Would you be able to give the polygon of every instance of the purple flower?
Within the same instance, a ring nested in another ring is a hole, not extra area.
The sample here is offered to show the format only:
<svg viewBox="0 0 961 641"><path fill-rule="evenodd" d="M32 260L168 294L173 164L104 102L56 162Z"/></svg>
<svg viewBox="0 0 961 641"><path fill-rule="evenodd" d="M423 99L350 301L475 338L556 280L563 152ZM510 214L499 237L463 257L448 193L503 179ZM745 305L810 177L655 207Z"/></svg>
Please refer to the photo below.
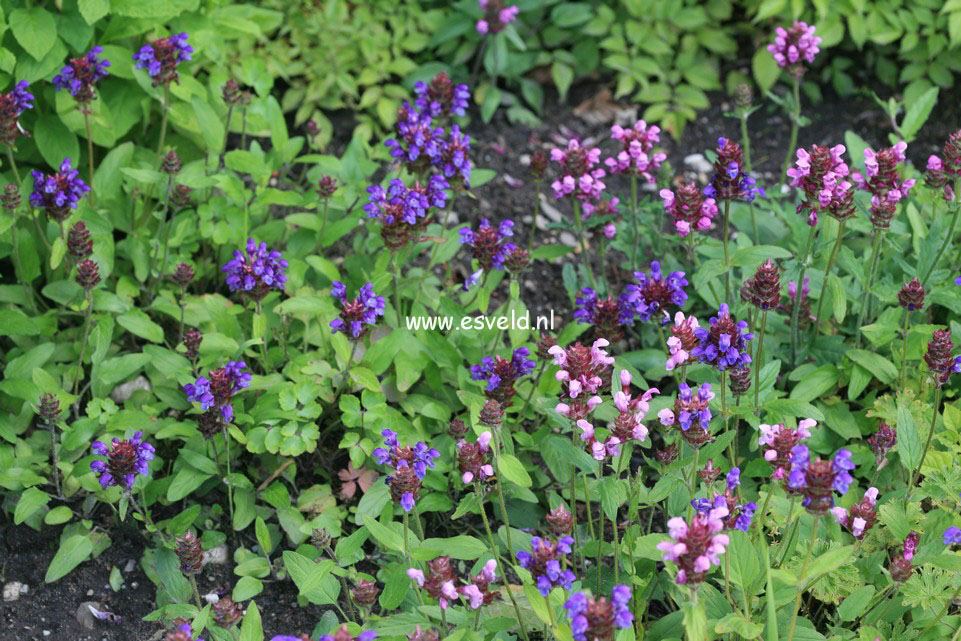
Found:
<svg viewBox="0 0 961 641"><path fill-rule="evenodd" d="M390 466L395 472L385 478L385 483L389 486L392 497L407 512L411 511L419 494L422 479L425 477L427 469L435 466L434 460L441 455L438 451L421 442L416 443L414 447L399 445L396 433L386 428L381 432L385 439L385 447L376 448L371 455L378 464Z"/></svg>
<svg viewBox="0 0 961 641"><path fill-rule="evenodd" d="M623 294L616 300L609 296L604 300L599 300L596 292L589 287L585 287L575 301L578 308L572 316L577 319L579 324L586 323L602 326L606 326L610 324L618 324L626 326L633 324L635 317L636 307L628 293ZM600 332L604 337L611 338L607 332Z"/></svg>
<svg viewBox="0 0 961 641"><path fill-rule="evenodd" d="M961 543L961 528L953 526L946 529L943 534L944 543L946 546Z"/></svg>
<svg viewBox="0 0 961 641"><path fill-rule="evenodd" d="M850 451L843 449L839 449L832 461L824 461L819 458L811 459L808 448L802 444L793 448L791 461L792 467L788 479L788 488L802 492L805 498L802 503L811 514L820 515L828 512L834 503L833 492L846 493L854 479L849 472L855 468Z"/></svg>
<svg viewBox="0 0 961 641"><path fill-rule="evenodd" d="M613 632L612 627L627 629L631 627L633 616L630 611L631 591L628 585L618 585L613 588L610 601L604 597L596 599L583 592L573 593L564 606L572 626L573 638L577 641L594 641L600 639L610 639Z"/></svg>
<svg viewBox="0 0 961 641"><path fill-rule="evenodd" d="M120 439L114 438L109 448L104 443L97 441L92 444L91 449L94 454L108 459L91 461L90 467L99 477L100 486L104 489L116 485L128 490L132 489L137 475L149 476L148 462L154 458L155 447L142 441L143 432L138 429L130 439Z"/></svg>
<svg viewBox="0 0 961 641"><path fill-rule="evenodd" d="M728 535L719 533L724 529L724 520L728 515L728 509L723 505L713 508L704 513L695 513L690 524L680 517L671 518L667 523L670 536L674 540L660 543L656 546L663 553L663 560L675 563L679 568L674 582L680 585L696 585L704 581L711 568L720 564L719 556L726 551L729 541Z"/></svg>
<svg viewBox="0 0 961 641"><path fill-rule="evenodd" d="M46 175L36 169L32 173L34 180L34 189L30 196L30 201L33 206L40 209L44 209L49 217L57 222L61 222L67 218L72 210L76 209L80 200L91 188L81 179L78 170L71 168L71 158L64 158L58 172L52 175Z"/></svg>
<svg viewBox="0 0 961 641"><path fill-rule="evenodd" d="M34 97L28 90L29 84L25 80L15 83L13 89L0 95L0 142L12 146L15 141L24 131L19 122L20 115L26 110L34 107L33 103Z"/></svg>
<svg viewBox="0 0 961 641"><path fill-rule="evenodd" d="M814 144L809 151L802 148L797 149L795 167L788 169L787 174L790 178L790 184L803 192L805 198L798 207L798 213L808 212L808 224L813 227L817 224L819 212L826 212L840 220L844 220L854 215L853 186L846 178L850 172L842 157L845 151L845 146L840 144L830 148Z"/></svg>
<svg viewBox="0 0 961 641"><path fill-rule="evenodd" d="M133 57L136 68L145 70L152 79L154 87L180 81L177 66L182 62L189 61L194 50L187 43L187 33L181 33L169 37L156 40L143 46Z"/></svg>
<svg viewBox="0 0 961 641"><path fill-rule="evenodd" d="M102 51L101 46L95 46L82 57L70 59L58 75L53 78L53 83L57 90L66 89L80 104L88 104L95 96L95 86L97 82L109 75L107 68L111 65L107 59L101 60L97 57Z"/></svg>
<svg viewBox="0 0 961 641"><path fill-rule="evenodd" d="M418 174L424 173L432 166L439 163L445 143L444 138L444 129L440 127L433 127L431 114L421 113L406 103L398 112L399 116L395 129L398 136L387 140L384 145L389 148L391 157L404 162L411 173Z"/></svg>
<svg viewBox="0 0 961 641"><path fill-rule="evenodd" d="M514 247L512 243L505 241L513 236L513 221L509 219L503 220L496 228L491 226L487 218L483 218L476 232L468 227L459 230L462 244L469 246L473 257L477 259L479 268L488 272L491 268L502 270L507 256Z"/></svg>
<svg viewBox="0 0 961 641"><path fill-rule="evenodd" d="M322 635L318 641L372 641L377 638L377 633L372 630L363 631L356 638L348 631L347 624L344 624L335 631L333 635ZM301 637L295 637L287 635L275 637L270 641L300 641Z"/></svg>
<svg viewBox="0 0 961 641"><path fill-rule="evenodd" d="M329 322L333 333L344 332L357 341L365 334L368 328L363 326L376 324L377 316L384 316L385 302L384 297L376 295L372 288L372 283L368 283L359 289L358 295L354 300L348 301L346 297L346 287L340 281L334 281L331 289L332 295L340 301L342 308L340 317Z"/></svg>
<svg viewBox="0 0 961 641"><path fill-rule="evenodd" d="M455 189L469 189L470 185L471 166L469 158L470 148L470 137L462 133L458 125L453 125L450 130L449 137L444 143L439 160L435 161L435 166L451 184Z"/></svg>
<svg viewBox="0 0 961 641"><path fill-rule="evenodd" d="M779 67L788 69L791 74L800 77L805 71L805 63L813 63L822 39L815 35L815 27L803 22L796 21L787 29L778 26L775 31L775 40L773 44L768 45L767 50L771 52Z"/></svg>
<svg viewBox="0 0 961 641"><path fill-rule="evenodd" d="M688 297L683 288L688 285L684 272L678 271L672 272L665 278L662 273L659 261L652 261L651 266L650 276L642 272L633 272L637 284L628 285L625 294L630 302L634 304L638 317L643 321L648 321L656 313L660 312L662 326L670 321L670 306L681 307L685 304Z"/></svg>
<svg viewBox="0 0 961 641"><path fill-rule="evenodd" d="M694 331L701 344L689 353L700 362L705 362L711 364L719 371L723 371L731 367L742 367L752 362L747 342L753 339L753 334L746 332L748 325L746 321L737 321L731 316L727 303L721 303L718 316L710 318L710 329L700 328Z"/></svg>
<svg viewBox="0 0 961 641"><path fill-rule="evenodd" d="M501 31L516 18L520 10L516 5L506 6L502 0L478 0L478 4L484 12L484 17L476 23L476 30L478 34L483 35L490 33L496 34Z"/></svg>
<svg viewBox="0 0 961 641"><path fill-rule="evenodd" d="M583 148L577 139L569 139L566 149L552 148L551 153L551 160L560 165L562 177L551 184L556 199L571 196L583 201L597 200L605 188L605 184L600 180L606 176L605 170L598 166L601 152L599 148Z"/></svg>
<svg viewBox="0 0 961 641"><path fill-rule="evenodd" d="M717 158L714 164L715 173L710 182L703 190L704 195L717 200L744 200L751 202L758 196L764 197L765 193L763 189L757 186L755 179L743 171L742 157L743 153L740 145L728 139L722 137L718 139Z"/></svg>
<svg viewBox="0 0 961 641"><path fill-rule="evenodd" d="M234 258L222 266L222 271L227 274L226 282L231 292L240 291L255 301L261 301L273 287L283 291L286 280L285 271L289 263L283 259L280 252L268 250L266 243L262 242L258 245L252 237L247 240L246 254L236 249L233 254Z"/></svg>
<svg viewBox="0 0 961 641"><path fill-rule="evenodd" d="M528 358L530 351L527 347L521 347L514 350L510 360L504 359L497 355L483 358L480 364L470 367L471 378L476 381L483 380L487 381L485 392L488 398L498 401L503 406L508 406L514 394L514 385L517 380L532 373L536 366L535 361Z"/></svg>
<svg viewBox="0 0 961 641"><path fill-rule="evenodd" d="M541 595L547 596L554 587L561 586L569 590L576 577L571 570L562 569L561 561L572 551L573 537L567 536L562 537L555 541L534 536L531 540L532 554L522 549L516 553L516 557L521 567L527 569L531 574Z"/></svg>
<svg viewBox="0 0 961 641"><path fill-rule="evenodd" d="M246 364L242 361L230 361L223 367L213 370L208 373L209 378L201 377L193 384L186 384L183 388L189 402L199 402L203 411L216 409L224 422L230 422L233 417L232 398L237 392L248 387L251 380L251 374L245 370Z"/></svg>
<svg viewBox="0 0 961 641"><path fill-rule="evenodd" d="M622 149L614 156L605 160L605 164L612 173L628 173L638 175L652 185L655 181L655 175L666 158L666 153L653 153L653 145L660 141L660 128L654 125L648 126L644 120L638 120L631 128L625 129L619 125L614 125L611 129L611 138L622 143Z"/></svg>
<svg viewBox="0 0 961 641"><path fill-rule="evenodd" d="M469 103L471 92L466 84L460 84L454 85L446 72L442 71L433 78L429 84L422 81L415 83L413 90L416 96L415 105L420 112L434 118L446 118L451 115L464 116Z"/></svg>

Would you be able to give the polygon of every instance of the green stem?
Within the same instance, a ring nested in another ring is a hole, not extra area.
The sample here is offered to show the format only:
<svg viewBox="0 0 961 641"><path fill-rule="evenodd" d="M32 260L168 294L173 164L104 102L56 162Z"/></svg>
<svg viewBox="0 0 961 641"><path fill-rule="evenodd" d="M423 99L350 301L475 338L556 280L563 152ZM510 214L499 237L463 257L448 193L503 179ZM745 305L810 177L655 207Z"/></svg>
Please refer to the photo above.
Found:
<svg viewBox="0 0 961 641"><path fill-rule="evenodd" d="M948 234L944 238L935 256L934 260L921 280L921 284L925 285L927 280L936 268L939 261L951 242L961 209L961 203L957 202L958 195L961 195L961 176L956 180L955 187L956 200L952 203L953 213Z"/></svg>
<svg viewBox="0 0 961 641"><path fill-rule="evenodd" d="M766 329L767 309L762 309L761 311L761 321L758 336L758 342L755 356L754 371L755 414L759 416L760 412L759 405L759 376L763 361L763 343Z"/></svg>
<svg viewBox="0 0 961 641"><path fill-rule="evenodd" d="M597 588L596 594L600 594L601 586L602 554L602 550L604 539L604 520L605 516L603 506L599 504L598 527L597 536L595 540L597 547L596 566L597 578L596 582ZM600 465L597 472L597 478L600 483L602 470ZM587 489L586 484L587 480L585 475L585 493Z"/></svg>
<svg viewBox="0 0 961 641"><path fill-rule="evenodd" d="M799 319L803 287L804 277L808 264L811 250L816 232L817 227L811 227L808 236L803 253L803 259L801 263L800 270L796 286L796 291L792 307L791 326L791 334L792 366L796 366L800 330L799 325Z"/></svg>
<svg viewBox="0 0 961 641"><path fill-rule="evenodd" d="M935 617L918 635L917 639L921 639L927 632L940 622L941 617L945 614L952 603L961 593L961 585L955 591L951 598L947 600L943 607ZM961 630L960 626L958 630Z"/></svg>
<svg viewBox="0 0 961 641"><path fill-rule="evenodd" d="M825 271L818 303L814 328L813 337L817 337L820 332L820 325L828 278L842 244L846 221L841 220L839 223L836 240L829 258Z"/></svg>
<svg viewBox="0 0 961 641"><path fill-rule="evenodd" d="M197 605L199 609L203 609L203 606L196 580L195 575L190 573L189 578L194 595Z"/></svg>
<svg viewBox="0 0 961 641"><path fill-rule="evenodd" d="M730 199L725 199L723 211L723 247L725 268L725 301L729 300L730 296L730 278L731 268L730 264L728 243L729 239L729 217Z"/></svg>
<svg viewBox="0 0 961 641"><path fill-rule="evenodd" d="M791 522L790 530L786 532L786 536L782 539L779 551L780 558L778 561L778 567L782 566L786 559L788 548L796 530L800 519L798 518ZM793 495L789 507L787 518L791 519L797 499L797 495Z"/></svg>
<svg viewBox="0 0 961 641"><path fill-rule="evenodd" d="M170 87L168 82L164 86L164 90L162 108L162 119L159 139L156 153L159 157L162 152L164 145L168 123L169 109L169 105Z"/></svg>
<svg viewBox="0 0 961 641"><path fill-rule="evenodd" d="M920 461L912 474L904 500L906 505L909 503L911 495L919 476L931 444L936 425L942 393L941 386L937 385L935 389L934 404L932 416L928 434Z"/></svg>
<svg viewBox="0 0 961 641"><path fill-rule="evenodd" d="M230 102L226 117L224 138L221 150L219 155L218 164L222 172L225 167L225 158L231 123L234 104Z"/></svg>
<svg viewBox="0 0 961 641"><path fill-rule="evenodd" d="M403 551L405 563L409 567L411 567L411 561L409 553L409 515L407 511L404 511L403 516Z"/></svg>
<svg viewBox="0 0 961 641"><path fill-rule="evenodd" d="M268 342L269 334L267 320L263 312L262 301L258 300L256 303L255 312L254 312L257 318L262 318L264 326L264 336L262 337L261 348L261 352L264 370L267 371L269 362L268 357ZM252 339L257 337L251 336Z"/></svg>
<svg viewBox="0 0 961 641"><path fill-rule="evenodd" d="M698 271L700 268L700 264L696 249L693 229L688 235L690 252L696 268ZM708 284L711 292L718 304L724 302L718 295L715 289L713 280L709 280Z"/></svg>
<svg viewBox="0 0 961 641"><path fill-rule="evenodd" d="M86 107L82 107L81 110L84 116L85 127L87 136L89 175L89 184L90 190L88 196L92 205L94 201L94 151L90 121L90 112Z"/></svg>
<svg viewBox="0 0 961 641"><path fill-rule="evenodd" d="M884 230L880 229L875 229L875 238L873 243L868 275L865 285L864 299L861 306L857 323L856 347L860 347L861 337L861 329L868 315L872 296L871 288L875 277L876 268L879 261L880 249L883 239Z"/></svg>
<svg viewBox="0 0 961 641"><path fill-rule="evenodd" d="M630 209L633 233L631 253L631 268L637 267L637 252L640 241L640 237L638 227L637 196L637 175L632 171L630 180L631 190L631 196Z"/></svg>
<svg viewBox="0 0 961 641"><path fill-rule="evenodd" d="M694 499L697 487L696 483L699 464L699 458L700 448L694 448L694 452L690 477L689 484L689 490L692 501ZM688 521L693 514L693 504L688 505Z"/></svg>
<svg viewBox="0 0 961 641"><path fill-rule="evenodd" d="M400 328L402 323L402 313L400 300L399 285L401 270L400 259L396 253L392 255L393 269L393 273L392 277L393 281L393 290L395 310L397 317L398 328Z"/></svg>
<svg viewBox="0 0 961 641"><path fill-rule="evenodd" d="M530 390L525 399L521 409L518 414L518 417L523 417L525 411L529 404L540 379L547 365L547 361L543 361L537 375L532 380L532 385Z"/></svg>
<svg viewBox="0 0 961 641"><path fill-rule="evenodd" d="M906 308L902 315L902 331L903 335L902 340L902 357L899 365L898 384L898 389L903 389L903 382L905 366L907 357L908 329L908 323L910 315L910 311Z"/></svg>
<svg viewBox="0 0 961 641"><path fill-rule="evenodd" d="M721 396L721 408L723 427L723 431L725 434L728 430L729 421L728 423L729 416L727 408L727 374L726 370L720 372L720 384L721 388L720 392ZM730 466L736 466L735 454L730 443L728 449L728 454L730 461Z"/></svg>
<svg viewBox="0 0 961 641"><path fill-rule="evenodd" d="M232 476L231 465L232 464L229 439L227 426L225 425L222 431L224 439L225 455L227 475L225 479L225 482L227 486L229 512L231 520L231 526L233 529L234 515L234 505L232 489L232 482L230 477Z"/></svg>
<svg viewBox="0 0 961 641"><path fill-rule="evenodd" d="M535 180L535 204L532 217L532 221L528 240L527 249L530 254L533 242L537 226L540 206L540 192L541 180Z"/></svg>
<svg viewBox="0 0 961 641"><path fill-rule="evenodd" d="M588 274L590 284L593 289L597 289L596 283L588 255L586 249L586 238L582 220L580 202L575 198L573 201L573 207L575 222L575 226L578 233L578 237L581 254L581 258Z"/></svg>
<svg viewBox="0 0 961 641"><path fill-rule="evenodd" d="M765 520L771 497L774 492L774 484L772 480L769 484L768 491L759 513L758 526L756 530L762 537L764 534Z"/></svg>
<svg viewBox="0 0 961 641"><path fill-rule="evenodd" d="M73 387L73 394L76 395L79 387L79 383L83 375L83 359L89 337L91 323L92 309L92 298L90 290L86 290L86 298L87 306L85 311L84 326L82 342L77 365L77 375Z"/></svg>
<svg viewBox="0 0 961 641"><path fill-rule="evenodd" d="M793 82L793 110L790 115L792 124L790 139L787 154L782 168L782 172L780 181L782 185L786 182L787 172L794 157L798 134L800 114L800 78L794 75Z"/></svg>
<svg viewBox="0 0 961 641"><path fill-rule="evenodd" d="M814 545L817 539L816 535L820 519L821 518L815 517L814 523L806 555L799 574L799 582L789 634L788 641L793 641L795 631L803 592L803 583L805 576L812 554Z"/></svg>

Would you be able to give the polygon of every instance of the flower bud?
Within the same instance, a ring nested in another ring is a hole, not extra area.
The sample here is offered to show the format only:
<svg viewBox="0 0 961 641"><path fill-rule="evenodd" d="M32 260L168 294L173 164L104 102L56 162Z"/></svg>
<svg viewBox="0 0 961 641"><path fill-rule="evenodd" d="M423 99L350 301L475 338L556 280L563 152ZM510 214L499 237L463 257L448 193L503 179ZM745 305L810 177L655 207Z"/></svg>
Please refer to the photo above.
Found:
<svg viewBox="0 0 961 641"><path fill-rule="evenodd" d="M164 157L161 164L161 171L166 174L171 175L175 175L180 172L182 164L178 156L174 150L170 150Z"/></svg>
<svg viewBox="0 0 961 641"><path fill-rule="evenodd" d="M16 210L22 202L22 198L18 186L12 183L6 185L2 194L0 194L0 203L5 210L12 211Z"/></svg>
<svg viewBox="0 0 961 641"><path fill-rule="evenodd" d="M68 230L67 245L68 253L74 258L78 260L88 257L92 254L92 242L89 232L82 221L78 221Z"/></svg>
<svg viewBox="0 0 961 641"><path fill-rule="evenodd" d="M183 342L186 352L186 357L191 360L197 359L198 354L198 350L203 338L201 332L195 328L191 328L186 331L184 335Z"/></svg>
<svg viewBox="0 0 961 641"><path fill-rule="evenodd" d="M501 403L493 399L488 399L479 414L479 419L481 423L495 430L499 429L501 425L504 413Z"/></svg>
<svg viewBox="0 0 961 641"><path fill-rule="evenodd" d="M176 268L172 276L173 281L182 288L186 288L194 278L195 274L191 266L186 263L180 262Z"/></svg>
<svg viewBox="0 0 961 641"><path fill-rule="evenodd" d="M59 401L55 395L47 393L40 396L36 412L47 425L53 425L57 420L61 412Z"/></svg>
<svg viewBox="0 0 961 641"><path fill-rule="evenodd" d="M359 579L356 583L351 593L351 596L354 602L365 607L372 607L376 602L380 590L374 581Z"/></svg>
<svg viewBox="0 0 961 641"><path fill-rule="evenodd" d="M203 550L200 542L192 532L188 530L183 537L176 538L176 543L175 552L180 563L180 569L183 575L188 576L198 574L203 570L204 560Z"/></svg>
<svg viewBox="0 0 961 641"><path fill-rule="evenodd" d="M729 389L736 398L747 393L751 385L751 370L750 365L744 365L743 367L732 369L729 375Z"/></svg>
<svg viewBox="0 0 961 641"><path fill-rule="evenodd" d="M239 604L234 602L228 597L224 596L211 606L211 614L215 622L222 627L227 628L239 621L243 615L243 607Z"/></svg>
<svg viewBox="0 0 961 641"><path fill-rule="evenodd" d="M904 284L898 295L899 305L909 311L914 311L918 310L923 306L925 295L925 291L923 286L916 277L911 281Z"/></svg>
<svg viewBox="0 0 961 641"><path fill-rule="evenodd" d="M323 175L317 183L317 192L320 197L324 199L328 199L335 193L338 188L337 180L327 175Z"/></svg>
<svg viewBox="0 0 961 641"><path fill-rule="evenodd" d="M703 482L709 485L715 482L721 473L721 470L713 465L712 459L708 459L707 463L698 473Z"/></svg>
<svg viewBox="0 0 961 641"><path fill-rule="evenodd" d="M751 85L747 83L740 83L735 87L734 96L734 102L737 107L743 109L750 107L753 101L753 91Z"/></svg>
<svg viewBox="0 0 961 641"><path fill-rule="evenodd" d="M97 264L91 260L85 259L78 264L76 281L84 290L88 292L100 282L99 268Z"/></svg>
<svg viewBox="0 0 961 641"><path fill-rule="evenodd" d="M564 506L560 504L549 512L545 517L548 524L548 529L555 537L559 537L571 534L574 521L573 516Z"/></svg>
<svg viewBox="0 0 961 641"><path fill-rule="evenodd" d="M454 419L450 421L447 433L456 440L461 440L467 432L468 428L462 420L458 419Z"/></svg>

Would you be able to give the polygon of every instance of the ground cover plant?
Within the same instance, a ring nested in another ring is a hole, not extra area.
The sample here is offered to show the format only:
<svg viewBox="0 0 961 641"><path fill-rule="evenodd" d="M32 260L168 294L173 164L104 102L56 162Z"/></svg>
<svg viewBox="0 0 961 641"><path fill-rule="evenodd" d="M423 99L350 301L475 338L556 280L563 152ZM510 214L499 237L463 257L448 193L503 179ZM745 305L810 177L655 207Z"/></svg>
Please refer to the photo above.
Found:
<svg viewBox="0 0 961 641"><path fill-rule="evenodd" d="M335 122L302 126L302 116L347 105L310 79L274 86L283 73L239 53L251 37L268 49L273 29L307 47L324 21L295 24L276 7L78 2L65 8L15 7L9 13L11 70L0 99L0 139L5 153L0 230L0 346L0 466L4 639L47 638L46 618L70 610L54 633L70 638L259 641L410 639L610 641L742 639L925 640L961 638L961 410L958 405L961 292L961 123L948 123L934 150L911 155L938 99L933 87L884 103L886 129L841 132L836 139L799 143L812 120L808 85L832 63L817 22L787 21L755 35L759 48L746 59L777 69L766 95L742 82L730 96L723 131L689 171L672 162L661 126L632 116L585 137L560 127L545 139L529 135L530 153L485 138L498 105L517 106L498 86L502 51L534 4L484 0L455 6L470 22L449 66L476 65L462 73L404 63L355 80L392 114L382 138L373 123L329 148ZM776 153L751 139L760 109L786 114ZM408 52L442 15L411 3ZM496 183L528 196L526 210L492 204L483 191ZM493 156L523 157L524 175L499 174L484 164ZM560 28L574 26L578 3L543 3ZM48 612L17 618L38 590L57 595ZM51 592L85 571L97 587ZM356 10L360 21L387 19L373 3ZM42 568L27 568L26 548L41 548ZM754 9L769 19L784 8L766 1ZM350 8L333 2L315 9L342 16ZM360 51L381 63L398 52ZM517 73L522 95L534 78ZM353 50L334 57L357 65Z"/></svg>

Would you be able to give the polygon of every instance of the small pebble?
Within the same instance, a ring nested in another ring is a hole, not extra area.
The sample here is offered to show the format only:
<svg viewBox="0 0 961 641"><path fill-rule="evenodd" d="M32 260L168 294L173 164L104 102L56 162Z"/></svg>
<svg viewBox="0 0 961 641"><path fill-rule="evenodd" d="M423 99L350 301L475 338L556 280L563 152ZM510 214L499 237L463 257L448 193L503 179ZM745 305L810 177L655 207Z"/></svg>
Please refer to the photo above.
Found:
<svg viewBox="0 0 961 641"><path fill-rule="evenodd" d="M4 584L2 591L3 602L13 602L19 600L20 596L27 593L27 586L17 581L14 581Z"/></svg>

